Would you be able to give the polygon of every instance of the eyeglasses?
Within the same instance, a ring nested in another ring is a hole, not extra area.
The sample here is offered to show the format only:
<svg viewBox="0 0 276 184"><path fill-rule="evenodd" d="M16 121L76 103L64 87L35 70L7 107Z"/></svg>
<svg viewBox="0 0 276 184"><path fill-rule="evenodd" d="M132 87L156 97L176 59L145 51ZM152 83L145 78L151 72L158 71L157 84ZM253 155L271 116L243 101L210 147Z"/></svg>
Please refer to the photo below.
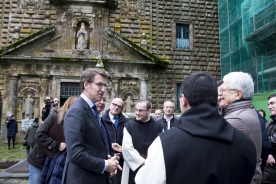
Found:
<svg viewBox="0 0 276 184"><path fill-rule="evenodd" d="M147 111L149 110L137 109L135 107L135 111L140 113L146 111Z"/></svg>
<svg viewBox="0 0 276 184"><path fill-rule="evenodd" d="M110 103L117 108L123 109L123 106L121 106L115 103Z"/></svg>
<svg viewBox="0 0 276 184"><path fill-rule="evenodd" d="M232 91L237 91L237 89L226 88L226 89L221 88L219 91L221 93L222 93L227 90Z"/></svg>
<svg viewBox="0 0 276 184"><path fill-rule="evenodd" d="M107 84L101 83L102 82L97 83L90 81L87 82L92 83L93 83L98 86L99 90L100 89L104 88L102 87L106 88L107 86Z"/></svg>

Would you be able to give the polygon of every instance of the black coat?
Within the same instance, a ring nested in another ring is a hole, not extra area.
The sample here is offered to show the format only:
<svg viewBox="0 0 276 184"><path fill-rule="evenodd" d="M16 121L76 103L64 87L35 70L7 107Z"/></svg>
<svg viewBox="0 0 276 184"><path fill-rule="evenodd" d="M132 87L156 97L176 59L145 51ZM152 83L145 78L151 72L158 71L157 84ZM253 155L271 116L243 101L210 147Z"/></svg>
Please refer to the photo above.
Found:
<svg viewBox="0 0 276 184"><path fill-rule="evenodd" d="M109 113L110 110L107 110L102 116L102 120L106 126L108 130L111 139L111 143L117 143L122 146L123 132L124 126L125 128L125 123L129 122L128 121L128 120L121 112L118 116L118 123L117 130L115 127L112 121L110 120ZM121 176L122 172L119 170L117 170L117 174L112 178L112 184L120 184L121 182ZM123 167L124 159L123 160L123 156L120 152L119 156L120 158L119 163L121 167Z"/></svg>
<svg viewBox="0 0 276 184"><path fill-rule="evenodd" d="M122 145L123 134L123 130L126 122L127 124L128 120L121 112L118 116L118 122L117 131L112 121L110 120L109 113L110 110L108 110L103 114L102 119L106 126L109 132L111 138L111 142L114 143L119 143L117 144Z"/></svg>
<svg viewBox="0 0 276 184"><path fill-rule="evenodd" d="M165 118L164 119L164 114L163 116L157 119L156 122L160 123L163 127L163 130L166 131L167 129L167 122ZM175 127L179 124L179 122L177 118L173 115L173 117L170 121L170 128Z"/></svg>
<svg viewBox="0 0 276 184"><path fill-rule="evenodd" d="M219 115L216 107L208 104L201 104L190 109L183 113L179 120L180 121L180 125L168 131L159 134L164 155L166 174L166 184L180 184L184 183L195 184L205 184L209 183L216 184L249 184L254 174L256 165L256 151L254 143L252 141L247 135L231 126L224 118Z"/></svg>
<svg viewBox="0 0 276 184"><path fill-rule="evenodd" d="M265 127L266 121L260 114L257 110L258 117L260 122L261 127L262 141L262 145L261 160L262 158L261 168L262 172L264 171L264 167L266 164L267 159L271 148L270 142L268 136L268 134Z"/></svg>
<svg viewBox="0 0 276 184"><path fill-rule="evenodd" d="M271 120L269 120L266 124L266 128L269 138L271 146L270 153L274 158L275 160L276 158L276 117L274 116L270 116ZM276 169L275 164L273 167L266 165L265 166L263 174L263 183L276 183Z"/></svg>
<svg viewBox="0 0 276 184"><path fill-rule="evenodd" d="M10 120L9 120L6 126L7 128L7 138L15 137L16 133L18 133L18 125L16 120L12 119Z"/></svg>

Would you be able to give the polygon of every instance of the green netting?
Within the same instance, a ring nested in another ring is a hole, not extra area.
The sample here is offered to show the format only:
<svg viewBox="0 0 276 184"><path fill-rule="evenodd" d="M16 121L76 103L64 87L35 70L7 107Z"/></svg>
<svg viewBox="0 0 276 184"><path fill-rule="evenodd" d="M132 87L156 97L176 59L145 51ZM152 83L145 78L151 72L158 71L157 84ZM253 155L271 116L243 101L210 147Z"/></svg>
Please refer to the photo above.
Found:
<svg viewBox="0 0 276 184"><path fill-rule="evenodd" d="M255 85L255 93L265 93L268 91L276 90L276 0L218 0L219 10L219 25L221 56L221 71L222 77L226 74L233 71L242 71L250 73L252 75Z"/></svg>

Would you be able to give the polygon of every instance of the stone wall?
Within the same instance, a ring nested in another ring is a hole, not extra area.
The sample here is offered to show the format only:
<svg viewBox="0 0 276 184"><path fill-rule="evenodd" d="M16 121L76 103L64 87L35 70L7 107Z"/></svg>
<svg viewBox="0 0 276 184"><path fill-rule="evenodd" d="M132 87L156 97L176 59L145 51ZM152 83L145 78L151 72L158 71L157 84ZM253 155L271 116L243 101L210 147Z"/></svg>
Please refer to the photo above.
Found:
<svg viewBox="0 0 276 184"><path fill-rule="evenodd" d="M137 1L141 3L140 10L142 15L137 18L125 13L123 12L127 11L125 7L126 0L119 0L119 6L110 16L110 27L114 26L116 22L116 17L120 17L120 22L121 29L120 33L127 37L135 43L140 44L141 40L141 34L144 33L146 34L149 51L158 56L168 59L170 63L165 70L155 71L158 73L152 76L152 87L150 91L152 95L152 101L155 108L161 108L165 100L169 99L176 100L176 84L181 83L184 78L191 73L197 71L207 71L213 75L218 79L220 78L220 60L218 20L218 6L216 0L174 0L170 1L164 0L153 0ZM174 31L175 23L184 23L192 25L192 49L176 49L173 44L174 36Z"/></svg>
<svg viewBox="0 0 276 184"><path fill-rule="evenodd" d="M21 90L33 88L39 101L36 107L36 115L39 115L43 100L46 95L52 96L58 96L60 92L60 81L77 81L82 71L87 67L95 67L98 59L103 58L104 67L110 75L110 89L109 94L110 98L120 96L129 87L125 84L131 83L129 90L135 91L140 96L144 91L153 105L153 109L162 108L164 100L171 100L177 103L177 87L188 74L197 71L207 71L219 79L220 75L220 64L218 28L218 6L216 0L139 0L135 1L123 0L118 0L118 7L114 9L108 9L104 4L96 3L88 3L76 1L70 1L71 3L57 5L48 0L39 0L35 2L27 1L23 4L16 0L0 1L0 49L34 34L48 26L54 24L56 30L51 39L41 40L42 43L21 45L20 50L10 54L11 58L0 58L0 88L3 100L2 126L4 117L18 111L16 109L22 102ZM189 24L190 28L191 49L176 49L175 44L175 27L177 23ZM86 22L89 39L87 54L82 55L75 52L76 31L80 21ZM140 46L154 56L169 64L159 67L150 60L133 49L133 45ZM109 28L116 31L120 36L129 40L131 44L127 45L110 38L106 31ZM9 91L12 86L11 77L16 78L15 107L11 103L11 92ZM139 90L146 83L146 91ZM112 90L117 86L118 90Z"/></svg>

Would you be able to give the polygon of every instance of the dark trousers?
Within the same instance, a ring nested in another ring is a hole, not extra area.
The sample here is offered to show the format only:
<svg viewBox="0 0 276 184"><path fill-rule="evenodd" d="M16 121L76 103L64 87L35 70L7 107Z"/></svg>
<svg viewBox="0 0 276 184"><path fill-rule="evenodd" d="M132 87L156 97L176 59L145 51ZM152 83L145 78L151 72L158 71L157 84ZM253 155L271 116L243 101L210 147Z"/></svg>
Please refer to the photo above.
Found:
<svg viewBox="0 0 276 184"><path fill-rule="evenodd" d="M13 142L13 148L16 148L14 147L15 145L15 137L8 137L8 149L10 149L10 142L11 138Z"/></svg>

